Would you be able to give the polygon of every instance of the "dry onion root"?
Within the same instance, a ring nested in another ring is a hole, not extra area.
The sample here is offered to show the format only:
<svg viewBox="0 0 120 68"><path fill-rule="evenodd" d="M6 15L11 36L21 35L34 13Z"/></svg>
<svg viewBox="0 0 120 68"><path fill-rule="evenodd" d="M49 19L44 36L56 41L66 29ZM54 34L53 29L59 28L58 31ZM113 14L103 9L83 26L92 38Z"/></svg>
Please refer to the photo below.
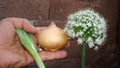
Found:
<svg viewBox="0 0 120 68"><path fill-rule="evenodd" d="M62 48L66 45L68 41L68 37L66 33L60 28L58 27L52 22L47 28L41 31L38 35L38 42L39 44L44 50L49 51L56 51Z"/></svg>

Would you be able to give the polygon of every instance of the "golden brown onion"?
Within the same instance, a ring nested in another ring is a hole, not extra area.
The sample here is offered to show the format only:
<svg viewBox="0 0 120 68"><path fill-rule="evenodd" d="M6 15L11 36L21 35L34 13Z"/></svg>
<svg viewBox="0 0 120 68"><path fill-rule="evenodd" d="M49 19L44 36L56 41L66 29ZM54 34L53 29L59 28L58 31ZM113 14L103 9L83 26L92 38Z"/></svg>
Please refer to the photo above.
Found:
<svg viewBox="0 0 120 68"><path fill-rule="evenodd" d="M38 42L39 44L44 50L49 51L56 51L62 48L66 45L68 41L68 37L66 33L65 35L65 33L62 29L58 27L52 22L47 28L41 31L38 35Z"/></svg>

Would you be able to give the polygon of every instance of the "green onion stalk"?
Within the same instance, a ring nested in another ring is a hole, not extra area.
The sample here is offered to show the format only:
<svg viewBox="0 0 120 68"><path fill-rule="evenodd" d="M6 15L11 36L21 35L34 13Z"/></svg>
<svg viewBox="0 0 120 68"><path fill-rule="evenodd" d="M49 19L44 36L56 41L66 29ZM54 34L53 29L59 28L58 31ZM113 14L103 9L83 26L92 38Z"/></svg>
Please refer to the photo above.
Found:
<svg viewBox="0 0 120 68"><path fill-rule="evenodd" d="M38 68L45 68L45 66L37 51L35 45L33 38L33 35L29 33L28 34L25 30L17 28L16 27L16 32L19 38L21 43L28 51L30 53L37 64L38 66ZM29 21L32 22L34 21Z"/></svg>
<svg viewBox="0 0 120 68"><path fill-rule="evenodd" d="M106 20L103 18L104 17L92 9L90 8L86 8L88 9L84 9L69 15L68 18L68 22L65 27L64 30L68 35L70 38L77 38L78 45L79 44L83 45L82 46L81 61L81 68L85 68L85 57L86 45L90 46L88 47L90 48L94 48L92 49L97 50L99 46L100 46L104 43L107 36L107 25Z"/></svg>
<svg viewBox="0 0 120 68"><path fill-rule="evenodd" d="M82 47L81 60L81 68L85 68L85 59L86 47L86 43L84 42L82 43Z"/></svg>

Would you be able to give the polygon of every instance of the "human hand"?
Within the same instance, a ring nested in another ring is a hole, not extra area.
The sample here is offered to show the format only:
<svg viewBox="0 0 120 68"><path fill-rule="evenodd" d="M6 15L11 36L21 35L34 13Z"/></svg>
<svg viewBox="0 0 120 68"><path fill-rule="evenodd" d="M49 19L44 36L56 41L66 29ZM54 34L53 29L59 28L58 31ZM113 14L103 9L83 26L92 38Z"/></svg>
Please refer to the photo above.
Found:
<svg viewBox="0 0 120 68"><path fill-rule="evenodd" d="M18 68L29 64L34 62L33 58L31 56L26 50L20 43L19 39L15 31L15 28L21 28L28 32L35 34L37 33L37 29L29 23L29 21L25 19L19 18L5 18L7 19L3 19L0 23L0 68ZM66 51L49 52L42 51L40 53L39 51L40 57L41 57L43 61L48 60L58 59L66 57L67 54Z"/></svg>

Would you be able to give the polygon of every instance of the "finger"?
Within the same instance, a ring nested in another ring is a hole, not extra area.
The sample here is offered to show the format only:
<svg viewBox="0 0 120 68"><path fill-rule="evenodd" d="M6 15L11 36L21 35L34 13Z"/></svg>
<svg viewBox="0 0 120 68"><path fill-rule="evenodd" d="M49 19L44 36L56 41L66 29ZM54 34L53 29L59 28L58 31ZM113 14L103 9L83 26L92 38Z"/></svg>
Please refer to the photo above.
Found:
<svg viewBox="0 0 120 68"><path fill-rule="evenodd" d="M67 56L67 52L66 51L62 51L50 52L43 51L39 53L41 58L42 58L43 61L51 60L55 59L59 59L64 58Z"/></svg>
<svg viewBox="0 0 120 68"><path fill-rule="evenodd" d="M27 31L29 32L36 33L37 31L37 29L32 25L30 23L27 19L23 19L22 24L23 24L22 28Z"/></svg>
<svg viewBox="0 0 120 68"><path fill-rule="evenodd" d="M8 22L9 20L13 22L11 23L13 23L15 28L22 28L26 31L28 32L35 33L37 32L37 29L32 25L30 23L27 19L19 18L7 18Z"/></svg>
<svg viewBox="0 0 120 68"><path fill-rule="evenodd" d="M37 35L38 34L43 30L47 28L48 27L36 27L37 31Z"/></svg>
<svg viewBox="0 0 120 68"><path fill-rule="evenodd" d="M37 30L40 31L38 30L42 30L48 27L36 27Z"/></svg>

